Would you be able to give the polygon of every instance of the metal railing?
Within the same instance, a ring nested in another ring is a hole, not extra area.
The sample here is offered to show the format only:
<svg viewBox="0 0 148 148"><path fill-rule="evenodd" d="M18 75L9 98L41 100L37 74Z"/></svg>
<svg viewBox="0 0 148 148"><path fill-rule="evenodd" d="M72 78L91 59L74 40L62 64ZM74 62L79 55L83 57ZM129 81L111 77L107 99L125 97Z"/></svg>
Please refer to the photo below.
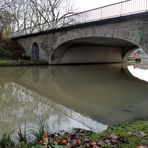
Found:
<svg viewBox="0 0 148 148"><path fill-rule="evenodd" d="M49 24L49 23L40 24L32 27L28 27L24 29L13 33L12 36L14 37L31 34L36 33L42 31L50 30L63 27L79 24L84 23L95 21L103 20L107 19L112 18L123 16L140 13L148 11L148 0L127 0L113 4L97 8L81 12L73 14L63 18L57 25L56 23L56 27L51 25L50 27ZM38 28L43 28L40 30L36 29ZM53 24L55 23L50 23Z"/></svg>

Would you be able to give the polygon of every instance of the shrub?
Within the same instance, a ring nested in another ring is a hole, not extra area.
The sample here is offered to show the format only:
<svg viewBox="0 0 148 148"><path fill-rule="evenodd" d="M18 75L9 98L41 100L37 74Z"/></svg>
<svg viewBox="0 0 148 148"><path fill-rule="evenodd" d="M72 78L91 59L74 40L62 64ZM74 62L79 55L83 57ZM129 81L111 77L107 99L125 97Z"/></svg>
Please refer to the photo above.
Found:
<svg viewBox="0 0 148 148"><path fill-rule="evenodd" d="M31 60L31 57L25 54L25 55L22 56L22 59L25 60Z"/></svg>
<svg viewBox="0 0 148 148"><path fill-rule="evenodd" d="M23 55L25 54L25 50L17 41L7 38L1 38L0 41L0 56L6 57L14 60L22 59Z"/></svg>

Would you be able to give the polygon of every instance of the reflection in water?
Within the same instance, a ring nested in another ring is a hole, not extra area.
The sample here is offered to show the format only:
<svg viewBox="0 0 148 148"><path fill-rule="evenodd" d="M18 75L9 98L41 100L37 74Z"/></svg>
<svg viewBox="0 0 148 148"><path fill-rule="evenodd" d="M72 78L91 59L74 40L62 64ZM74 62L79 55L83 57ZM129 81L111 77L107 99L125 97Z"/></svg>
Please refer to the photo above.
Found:
<svg viewBox="0 0 148 148"><path fill-rule="evenodd" d="M147 82L148 82L148 65L143 65L145 66L137 64L136 65L132 66L134 65L128 66L129 71L134 75L132 76L134 76L138 78Z"/></svg>
<svg viewBox="0 0 148 148"><path fill-rule="evenodd" d="M99 131L101 131L107 128L107 126L99 123L93 120L71 110L50 100L49 99L27 89L15 83L5 84L3 91L0 107L1 108L0 117L0 130L2 133L7 130L8 126L10 129L8 130L12 131L18 127L18 125L22 125L26 124L30 128L36 123L39 117L43 117L43 118L49 126L47 127L49 131L56 132L60 130L65 130L73 128L82 128L90 130Z"/></svg>
<svg viewBox="0 0 148 148"><path fill-rule="evenodd" d="M30 127L36 123L39 116L43 117L48 124L49 131L56 131L76 127L90 129L96 131L100 131L106 128L107 126L98 122L104 123L109 125L119 123L137 118L143 118L147 116L148 110L148 87L147 83L134 78L123 71L122 65L89 65L65 66L21 67L1 68L0 71L0 120L0 129L1 133L7 130L11 131L21 125L25 123Z"/></svg>

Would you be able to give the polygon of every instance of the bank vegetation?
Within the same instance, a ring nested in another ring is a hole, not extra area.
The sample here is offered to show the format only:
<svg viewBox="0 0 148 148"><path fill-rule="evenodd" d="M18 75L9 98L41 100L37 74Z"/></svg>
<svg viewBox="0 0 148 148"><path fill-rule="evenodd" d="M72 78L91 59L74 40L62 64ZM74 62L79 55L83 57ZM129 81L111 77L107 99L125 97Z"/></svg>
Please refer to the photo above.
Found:
<svg viewBox="0 0 148 148"><path fill-rule="evenodd" d="M148 121L138 121L127 123L121 124L117 126L110 127L106 130L100 133L96 133L94 132L81 129L74 129L72 132L58 133L51 134L45 131L45 125L41 120L38 124L38 128L36 129L30 130L30 133L27 133L26 128L23 129L19 128L16 136L17 140L17 143L14 143L11 139L11 134L3 134L3 135L0 141L0 147L3 148L147 148L148 146ZM31 134L35 137L33 141L28 141L27 136L29 135L27 134Z"/></svg>

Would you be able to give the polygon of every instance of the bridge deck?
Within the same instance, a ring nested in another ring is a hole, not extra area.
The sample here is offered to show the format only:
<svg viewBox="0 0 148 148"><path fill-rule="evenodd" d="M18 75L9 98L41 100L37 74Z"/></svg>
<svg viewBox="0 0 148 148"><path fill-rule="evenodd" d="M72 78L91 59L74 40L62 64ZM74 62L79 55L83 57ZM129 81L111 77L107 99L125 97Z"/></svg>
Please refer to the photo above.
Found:
<svg viewBox="0 0 148 148"><path fill-rule="evenodd" d="M50 30L54 30L60 28L82 24L99 21L106 20L113 18L121 18L125 16L133 15L142 13L147 12L148 12L148 0L126 0L121 2L105 6L89 10L73 14L65 17L55 26L51 26L47 25L50 23L45 23L41 24L31 27L30 26L16 32L14 32L12 36L14 37L23 36L36 33L45 31ZM43 28L40 30L36 29L38 28ZM53 24L52 22L51 24ZM39 26L41 27L38 27Z"/></svg>

